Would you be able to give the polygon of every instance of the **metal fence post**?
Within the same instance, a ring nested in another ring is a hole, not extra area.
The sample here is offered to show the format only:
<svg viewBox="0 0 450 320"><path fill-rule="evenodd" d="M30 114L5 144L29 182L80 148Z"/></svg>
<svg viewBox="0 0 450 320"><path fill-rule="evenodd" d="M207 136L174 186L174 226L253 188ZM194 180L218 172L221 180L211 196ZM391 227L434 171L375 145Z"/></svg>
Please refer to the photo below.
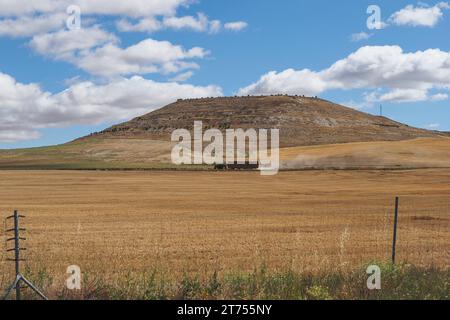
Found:
<svg viewBox="0 0 450 320"><path fill-rule="evenodd" d="M16 209L14 212L14 241L15 245L14 249L15 257L15 267L16 279L20 273L20 250L19 229L19 219L18 212ZM21 300L20 282L16 286L16 300Z"/></svg>
<svg viewBox="0 0 450 320"><path fill-rule="evenodd" d="M398 222L399 204L399 197L396 197L395 202L395 208L394 227L393 237L392 256L392 263L395 264L396 258L396 252L397 234Z"/></svg>
<svg viewBox="0 0 450 320"><path fill-rule="evenodd" d="M16 300L21 300L21 283L23 283L32 290L43 299L47 301L47 297L38 289L27 279L20 273L20 261L25 260L20 257L20 252L26 250L26 248L20 248L20 240L27 240L20 236L20 231L27 231L23 228L20 228L19 223L20 218L25 218L25 216L20 215L16 209L13 215L6 218L6 220L13 219L14 223L14 227L5 231L7 232L5 233L14 232L14 237L7 239L6 242L14 241L14 248L10 249L7 248L7 252L10 252L14 251L14 259L6 259L9 261L15 261L15 272L16 276L14 281L7 291L3 299L7 299L11 293L15 288L16 296Z"/></svg>

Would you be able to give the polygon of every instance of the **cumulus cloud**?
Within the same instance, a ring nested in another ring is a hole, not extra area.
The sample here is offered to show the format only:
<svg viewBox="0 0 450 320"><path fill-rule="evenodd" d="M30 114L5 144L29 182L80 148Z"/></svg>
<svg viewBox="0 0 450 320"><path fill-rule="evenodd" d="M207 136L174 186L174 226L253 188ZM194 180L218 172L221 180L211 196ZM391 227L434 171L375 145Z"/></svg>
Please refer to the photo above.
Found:
<svg viewBox="0 0 450 320"><path fill-rule="evenodd" d="M0 130L0 142L7 143L13 143L21 141L27 141L40 139L42 135L38 131L28 130Z"/></svg>
<svg viewBox="0 0 450 320"><path fill-rule="evenodd" d="M382 88L388 92L382 93L376 92L370 97L374 100L393 101L417 101L441 99L446 97L445 92L434 96L429 95L430 89L450 90L450 53L436 49L406 53L398 46L367 46L359 49L344 59L338 61L326 69L319 71L287 69L281 72L272 71L263 76L256 82L238 91L239 95L256 94L274 94L278 93L316 95L328 90L337 89L347 90L352 89L371 89Z"/></svg>
<svg viewBox="0 0 450 320"><path fill-rule="evenodd" d="M126 1L120 0L36 0L31 3L27 0L0 0L0 21L0 35L17 37L21 36L26 37L56 30L62 27L60 19L55 19L63 17L64 23L68 16L65 11L69 6L74 5L80 8L82 17L117 16L122 18L116 22L117 30L124 32L154 32L166 29L181 30L185 29L199 32L218 33L222 27L222 22L218 20L211 20L203 13L199 13L195 16L177 16L177 9L184 6L188 6L195 1L189 0L130 0ZM246 27L246 22L232 22L226 24L226 29L239 30Z"/></svg>
<svg viewBox="0 0 450 320"><path fill-rule="evenodd" d="M394 89L385 93L377 92L371 92L370 94L366 94L366 101L369 102L413 102L430 100L427 90L417 89Z"/></svg>
<svg viewBox="0 0 450 320"><path fill-rule="evenodd" d="M129 19L122 19L117 22L116 25L118 29L123 32L146 32L150 33L167 29L176 30L191 30L197 32L206 32L212 34L218 33L222 28L222 22L219 20L211 20L203 13L199 13L195 16L184 16L180 17L174 16L167 16L160 19L153 17L146 17L134 22ZM247 27L247 23L242 21L234 22L225 23L223 27L227 30L239 31Z"/></svg>
<svg viewBox="0 0 450 320"><path fill-rule="evenodd" d="M36 34L40 34L55 30L59 28L63 28L67 17L65 14L58 13L60 14L44 14L36 16L24 16L11 18L1 19L0 22L0 36L21 37L28 37L32 36Z"/></svg>
<svg viewBox="0 0 450 320"><path fill-rule="evenodd" d="M221 25L218 20L210 21L206 15L202 13L198 13L197 16L185 16L179 17L175 16L165 17L161 20L154 17L149 17L141 19L136 22L133 22L128 19L122 19L117 22L116 25L119 30L123 32L146 32L150 33L166 29L180 30L185 29L191 30L197 32L210 32L210 33L218 31L216 25L216 21Z"/></svg>
<svg viewBox="0 0 450 320"><path fill-rule="evenodd" d="M180 6L188 6L193 0L128 0L126 1L120 0L35 0L31 1L27 0L0 0L0 15L5 16L18 16L28 14L56 12L57 11L64 12L69 5L75 5L80 7L83 14L104 15L121 15L133 17L139 17L163 15L166 16L174 15Z"/></svg>
<svg viewBox="0 0 450 320"><path fill-rule="evenodd" d="M181 46L173 44L167 41L158 41L150 38L125 48L121 48L117 37L96 27L84 28L77 30L62 30L57 32L34 36L30 43L30 47L40 54L72 63L92 75L110 77L120 75L138 74L161 73L166 74L179 72L186 69L196 69L199 65L190 60L203 58L210 53L203 48L195 47L186 50Z"/></svg>
<svg viewBox="0 0 450 320"><path fill-rule="evenodd" d="M32 116L29 112L31 107L35 110L35 114L43 114L47 112L49 105L49 94L41 91L40 87L35 84L22 84L15 81L15 79L6 74L0 73L0 86L3 90L0 90L0 120L0 141L9 142L34 139L39 137L38 131L34 128L29 126Z"/></svg>
<svg viewBox="0 0 450 320"><path fill-rule="evenodd" d="M164 27L161 21L154 17L147 17L149 18L144 18L135 23L130 22L128 19L122 19L116 22L116 26L119 31L126 32L148 32L150 33L162 30Z"/></svg>
<svg viewBox="0 0 450 320"><path fill-rule="evenodd" d="M28 45L39 54L71 63L92 75L108 77L136 74L163 73L161 74L178 73L187 69L198 69L198 64L191 60L204 58L209 52L199 47L186 49L166 41L159 41L148 39L125 48L119 45L120 39L111 32L104 31L101 26L93 24L101 16L108 15L122 18L115 23L119 31L128 32L153 32L165 29L180 30L185 29L213 34L221 30L222 22L218 20L210 20L203 12L193 16L177 16L177 11L180 7L192 4L192 0L86 0L37 0L30 2L26 0L0 0L0 36L19 37L31 37ZM83 28L76 30L67 30L65 24L69 16L66 11L68 6L80 6ZM245 22L226 23L226 28L238 29L246 26Z"/></svg>
<svg viewBox="0 0 450 320"><path fill-rule="evenodd" d="M196 86L171 82L165 83L157 82L137 76L117 79L111 83L99 85L89 81L76 83L63 91L55 94L43 91L38 84L23 84L6 74L0 72L0 106L0 142L13 142L40 138L39 129L79 124L96 124L108 121L118 121L128 119L151 111L174 101L179 98L193 98L223 95L221 88L216 86Z"/></svg>
<svg viewBox="0 0 450 320"><path fill-rule="evenodd" d="M76 63L78 67L94 75L109 76L135 74L162 73L166 74L171 73L175 73L185 69L196 69L199 65L189 60L203 58L209 53L202 48L196 47L186 50L182 47L178 45L174 45L167 41L159 41L151 39L147 39L131 46L123 49L111 43L96 49L93 51L83 55Z"/></svg>
<svg viewBox="0 0 450 320"><path fill-rule="evenodd" d="M57 32L37 35L32 38L30 45L35 51L43 55L47 55L59 60L73 61L79 55L85 55L89 53L89 50L107 43L114 43L118 42L117 37L101 29L97 26L71 30L61 30Z"/></svg>
<svg viewBox="0 0 450 320"><path fill-rule="evenodd" d="M240 31L248 27L248 23L243 21L235 21L237 22L233 22L225 23L224 28L227 30L236 31Z"/></svg>
<svg viewBox="0 0 450 320"><path fill-rule="evenodd" d="M432 101L440 101L448 99L448 95L443 93L435 94L430 94L428 90L424 89L394 89L384 93L377 92L373 92L369 94L366 94L366 102L370 103L377 102L394 102L398 103L409 102Z"/></svg>
<svg viewBox="0 0 450 320"><path fill-rule="evenodd" d="M437 93L439 94L435 94L431 96L431 100L434 101L439 101L448 100L449 97L448 94L442 93Z"/></svg>
<svg viewBox="0 0 450 320"><path fill-rule="evenodd" d="M41 13L46 13L53 12L64 7L70 1L38 0L31 1L27 0L0 0L0 16L19 16L28 14Z"/></svg>
<svg viewBox="0 0 450 320"><path fill-rule="evenodd" d="M450 9L450 5L446 2L441 2L432 7L428 7L423 5L416 7L412 5L409 5L402 9L396 12L390 17L389 22L401 26L415 26L434 27L442 19L443 15L443 10Z"/></svg>
<svg viewBox="0 0 450 320"><path fill-rule="evenodd" d="M193 2L190 0L129 0L125 1L119 0L32 0L0 0L0 36L21 37L27 37L57 30L63 28L68 17L69 17L66 11L69 6L74 5L79 7L84 21L90 17L105 15L135 18L143 18L146 24L139 27L143 28L151 28L147 25L158 16L170 17L175 15L178 8L182 6L186 6ZM124 21L121 26L126 30L127 26Z"/></svg>
<svg viewBox="0 0 450 320"><path fill-rule="evenodd" d="M129 0L125 1L121 0L67 0L68 3L78 5L82 10L82 11L88 14L109 15L121 15L134 17L155 16L159 15L170 16L175 14L177 9L181 6L186 6L193 2L190 0Z"/></svg>
<svg viewBox="0 0 450 320"><path fill-rule="evenodd" d="M213 33L218 31L218 23L220 26L220 22L217 20L210 21L206 15L202 13L198 13L197 17L192 16L176 17L164 17L163 22L164 27L173 29L177 30L186 29L190 29L194 31L201 32L208 32Z"/></svg>
<svg viewBox="0 0 450 320"><path fill-rule="evenodd" d="M260 95L284 93L287 94L296 94L298 93L306 95L314 95L324 91L327 89L327 83L322 78L320 74L308 69L300 70L288 69L281 72L272 71L262 76L257 82L239 90L239 95Z"/></svg>
<svg viewBox="0 0 450 320"><path fill-rule="evenodd" d="M205 14L200 13L195 16L176 16L178 7L190 5L192 0L132 0L128 1L102 0L89 1L83 0L37 0L27 4L22 0L0 0L0 31L0 35L18 37L31 37L28 46L41 55L68 62L95 76L109 77L136 74L163 73L161 74L178 73L187 69L198 69L198 64L192 59L201 59L210 53L202 48L196 47L186 49L166 41L159 41L148 39L124 48L120 46L118 37L110 32L104 31L100 25L94 25L92 21L100 15L120 15L123 19L117 22L117 28L121 31L132 31L151 32L169 28L176 30L187 29L199 32L217 33L222 27L222 23L218 20L210 20ZM88 21L83 28L71 30L64 28L67 17L66 10L68 5L76 5L80 7L83 21ZM91 19L88 15L95 15Z"/></svg>

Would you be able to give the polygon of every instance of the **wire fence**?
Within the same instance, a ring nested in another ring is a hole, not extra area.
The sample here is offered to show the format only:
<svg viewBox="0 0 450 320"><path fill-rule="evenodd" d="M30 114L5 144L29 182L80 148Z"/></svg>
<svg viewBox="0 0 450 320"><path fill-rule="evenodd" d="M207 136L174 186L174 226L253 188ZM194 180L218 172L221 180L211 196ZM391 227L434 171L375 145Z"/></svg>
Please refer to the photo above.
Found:
<svg viewBox="0 0 450 320"><path fill-rule="evenodd" d="M70 265L79 265L84 272L120 277L130 273L158 270L175 275L187 272L200 273L234 271L249 271L262 266L278 270L286 268L303 272L324 272L331 269L347 270L373 262L387 262L391 261L394 221L394 197L386 197L385 201L367 198L367 206L343 207L341 202L335 200L319 201L288 212L254 211L246 214L232 213L217 214L208 212L182 214L123 212L122 216L69 215L55 219L55 216L33 214L31 209L27 210L27 252L24 252L24 271L39 277L57 279L61 282L66 278L66 268ZM450 263L450 203L446 197L425 195L402 195L400 201L397 241L397 262L448 269ZM13 265L7 261L6 242L2 241L0 268L0 289L4 290L14 275Z"/></svg>

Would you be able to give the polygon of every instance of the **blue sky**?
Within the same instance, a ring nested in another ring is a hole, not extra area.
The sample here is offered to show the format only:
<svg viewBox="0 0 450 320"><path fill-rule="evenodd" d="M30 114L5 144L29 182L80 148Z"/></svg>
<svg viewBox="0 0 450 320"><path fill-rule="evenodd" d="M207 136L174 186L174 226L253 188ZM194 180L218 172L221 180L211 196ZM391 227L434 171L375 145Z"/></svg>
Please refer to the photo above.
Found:
<svg viewBox="0 0 450 320"><path fill-rule="evenodd" d="M179 97L283 93L315 95L371 113L378 113L380 103L386 116L413 126L450 131L450 109L448 97L450 86L450 42L447 37L450 26L450 6L447 2L373 1L351 0L347 1L251 0L241 1L229 0L173 1L148 0L145 5L136 0L127 1L128 7L121 1L89 0L59 1L57 6L50 0L36 0L32 9L25 0L0 0L0 144L0 148L28 147L62 143L163 106ZM81 13L81 29L67 29L66 19L74 17L65 10L72 4L77 5ZM378 5L381 15L380 29L369 30L367 8L373 4Z"/></svg>

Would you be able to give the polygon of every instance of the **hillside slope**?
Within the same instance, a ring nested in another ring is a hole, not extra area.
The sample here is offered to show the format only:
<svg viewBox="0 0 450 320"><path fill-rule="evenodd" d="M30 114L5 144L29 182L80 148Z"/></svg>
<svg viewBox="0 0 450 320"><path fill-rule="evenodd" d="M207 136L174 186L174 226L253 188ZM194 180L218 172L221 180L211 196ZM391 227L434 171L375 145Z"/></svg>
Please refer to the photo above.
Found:
<svg viewBox="0 0 450 320"><path fill-rule="evenodd" d="M160 109L127 122L109 128L96 135L103 137L119 137L123 138L136 137L154 138L168 140L173 130L183 128L192 130L194 120L202 120L205 128L217 128L223 130L230 128L263 128L267 129L276 128L280 129L280 139L281 147L303 146L340 143L374 141L394 141L436 136L435 132L414 128L383 117L374 116L320 99L312 98L288 96L264 96L260 97L242 97L181 100Z"/></svg>
<svg viewBox="0 0 450 320"><path fill-rule="evenodd" d="M283 169L395 169L418 168L450 168L450 138L446 137L438 138L420 138L411 140L399 141L390 141L364 142L315 146L285 148L281 150L281 161Z"/></svg>

